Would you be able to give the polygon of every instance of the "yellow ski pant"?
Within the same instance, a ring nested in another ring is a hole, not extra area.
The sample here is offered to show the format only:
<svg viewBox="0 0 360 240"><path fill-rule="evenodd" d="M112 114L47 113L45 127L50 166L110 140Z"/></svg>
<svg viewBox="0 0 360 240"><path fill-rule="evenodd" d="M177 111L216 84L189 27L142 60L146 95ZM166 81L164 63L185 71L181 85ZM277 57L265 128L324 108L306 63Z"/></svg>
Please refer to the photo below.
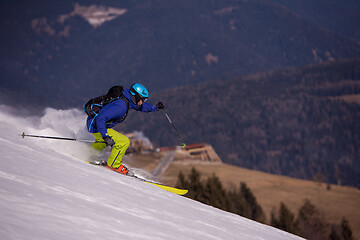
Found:
<svg viewBox="0 0 360 240"><path fill-rule="evenodd" d="M122 159L126 151L130 144L130 142L129 138L112 129L107 129L108 135L113 139L115 143L113 147L110 155L107 161L107 165L112 168L118 168L121 164ZM107 147L105 143L98 143L99 141L102 142L104 141L100 133L92 133L95 137L95 142L91 146L96 149L98 150L102 150Z"/></svg>

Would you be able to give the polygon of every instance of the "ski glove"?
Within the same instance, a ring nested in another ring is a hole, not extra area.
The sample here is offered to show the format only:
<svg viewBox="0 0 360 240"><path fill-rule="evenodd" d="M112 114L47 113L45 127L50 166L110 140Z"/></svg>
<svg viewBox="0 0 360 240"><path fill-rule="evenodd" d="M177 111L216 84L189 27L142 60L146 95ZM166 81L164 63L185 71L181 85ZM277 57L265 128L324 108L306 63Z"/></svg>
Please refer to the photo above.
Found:
<svg viewBox="0 0 360 240"><path fill-rule="evenodd" d="M113 146L115 143L113 139L109 136L105 136L107 137L103 137L104 140L107 146L113 147Z"/></svg>
<svg viewBox="0 0 360 240"><path fill-rule="evenodd" d="M158 102L156 105L157 109L160 110L165 108L164 104L162 102Z"/></svg>

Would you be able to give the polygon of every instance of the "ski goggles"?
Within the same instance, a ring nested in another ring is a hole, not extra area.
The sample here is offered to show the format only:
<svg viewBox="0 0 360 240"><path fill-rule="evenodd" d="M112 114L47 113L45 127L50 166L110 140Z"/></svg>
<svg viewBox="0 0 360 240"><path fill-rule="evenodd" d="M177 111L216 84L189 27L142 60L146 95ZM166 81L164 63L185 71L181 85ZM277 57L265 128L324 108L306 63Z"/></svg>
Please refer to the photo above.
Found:
<svg viewBox="0 0 360 240"><path fill-rule="evenodd" d="M143 103L147 101L147 100L149 98L143 97L140 95L136 93L134 97L135 102L136 104L141 100Z"/></svg>

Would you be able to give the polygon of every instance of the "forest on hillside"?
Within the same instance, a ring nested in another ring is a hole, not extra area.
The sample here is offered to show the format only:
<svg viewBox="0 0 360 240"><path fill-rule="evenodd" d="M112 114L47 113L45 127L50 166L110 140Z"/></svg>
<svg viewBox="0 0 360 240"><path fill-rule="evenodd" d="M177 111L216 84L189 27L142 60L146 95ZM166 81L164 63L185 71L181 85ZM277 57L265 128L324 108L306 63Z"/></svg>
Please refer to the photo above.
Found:
<svg viewBox="0 0 360 240"><path fill-rule="evenodd" d="M360 187L360 103L355 101L360 93L360 59L344 60L299 68L292 68L252 75L244 77L198 84L194 86L181 87L168 91L160 92L151 96L150 102L160 100L164 101L168 111L184 140L188 143L206 142L211 144L224 162L247 168L304 179L318 178L325 182ZM119 130L136 129L142 130L158 146L176 145L178 140L165 117L157 114L138 114L132 113Z"/></svg>
<svg viewBox="0 0 360 240"><path fill-rule="evenodd" d="M186 176L181 172L178 174L177 187L189 189L189 191L186 197L203 203L253 220L259 222L268 224L272 226L302 237L309 240L355 240L350 223L344 216L339 224L330 224L325 220L323 212L318 209L310 200L305 199L303 204L299 209L297 213L293 213L284 202L281 202L279 208L271 212L270 220L267 219L262 208L257 201L255 196L245 182L241 182L239 189L229 191L224 188L222 183L218 177L214 174L206 179L204 179L199 171L193 168L190 174Z"/></svg>
<svg viewBox="0 0 360 240"><path fill-rule="evenodd" d="M112 86L120 84L127 86L137 81L145 83L154 91L230 77L293 66L303 66L333 59L360 57L360 46L356 40L337 33L339 28L319 27L318 21L309 22L308 18L296 13L272 0L251 0L206 1L198 0L168 1L156 0L118 1L117 0L99 1L92 0L34 1L18 0L0 2L1 21L0 34L1 53L0 58L0 98L2 103L20 106L31 103L36 106L62 108L80 107L89 99L103 94ZM97 27L92 26L85 17L91 16L90 12L96 10L95 15L102 17L101 10L108 7L126 10L126 13L102 24ZM320 3L312 1L311 7L331 9L331 14L326 11L316 12L316 16L321 15L327 22L335 18L339 20L349 16L333 6L333 1L322 1ZM346 21L339 24L342 28L355 33L359 24L354 20L351 25ZM342 1L341 5L349 9L356 9L353 3ZM79 15L79 8L88 14Z"/></svg>

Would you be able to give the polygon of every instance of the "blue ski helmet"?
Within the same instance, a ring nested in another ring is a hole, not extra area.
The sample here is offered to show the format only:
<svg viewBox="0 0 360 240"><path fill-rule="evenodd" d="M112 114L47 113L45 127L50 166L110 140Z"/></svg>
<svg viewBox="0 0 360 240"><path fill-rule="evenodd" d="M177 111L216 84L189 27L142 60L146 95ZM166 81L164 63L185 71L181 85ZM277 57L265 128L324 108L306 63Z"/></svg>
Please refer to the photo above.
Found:
<svg viewBox="0 0 360 240"><path fill-rule="evenodd" d="M130 93L134 98L136 105L141 99L144 103L146 101L149 96L149 93L147 89L142 85L138 83L134 83L131 87L130 89Z"/></svg>

